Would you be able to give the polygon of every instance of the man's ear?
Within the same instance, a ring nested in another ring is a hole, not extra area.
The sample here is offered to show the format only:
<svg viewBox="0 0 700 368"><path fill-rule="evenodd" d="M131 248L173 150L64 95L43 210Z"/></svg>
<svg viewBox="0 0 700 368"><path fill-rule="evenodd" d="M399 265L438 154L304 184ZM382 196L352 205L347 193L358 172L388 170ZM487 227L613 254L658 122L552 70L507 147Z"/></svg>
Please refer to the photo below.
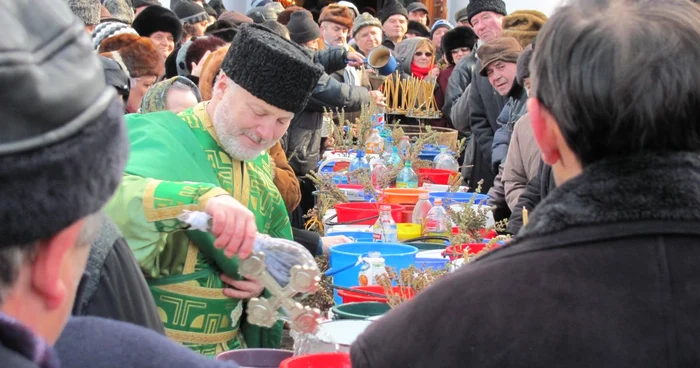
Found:
<svg viewBox="0 0 700 368"><path fill-rule="evenodd" d="M222 96L226 91L229 85L228 81L228 77L222 72L222 74L216 79L216 83L214 87L214 91L213 96L217 91Z"/></svg>
<svg viewBox="0 0 700 368"><path fill-rule="evenodd" d="M549 165L553 165L561 159L561 155L557 143L557 135L558 127L554 118L535 97L528 99L528 109L535 138L540 149L542 156L544 162Z"/></svg>
<svg viewBox="0 0 700 368"><path fill-rule="evenodd" d="M69 258L71 249L76 246L76 242L83 225L84 221L80 220L59 232L50 238L39 242L37 250L32 263L31 274L32 279L31 284L34 292L42 296L45 301L47 309L56 309L62 305L66 297L66 287L64 280L67 271L63 269L73 263Z"/></svg>

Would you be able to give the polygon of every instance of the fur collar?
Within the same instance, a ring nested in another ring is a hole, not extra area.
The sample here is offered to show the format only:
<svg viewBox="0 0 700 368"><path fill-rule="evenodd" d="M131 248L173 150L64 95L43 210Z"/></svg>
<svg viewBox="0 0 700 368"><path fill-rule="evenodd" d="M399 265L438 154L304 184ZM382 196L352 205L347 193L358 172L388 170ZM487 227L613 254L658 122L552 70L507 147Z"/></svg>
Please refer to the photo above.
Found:
<svg viewBox="0 0 700 368"><path fill-rule="evenodd" d="M536 209L531 215L529 224L519 232L517 238L522 239L547 235L570 228L613 223L645 221L690 221L700 222L700 154L687 152L674 153L640 154L607 159L590 165L578 176L568 181L553 191Z"/></svg>

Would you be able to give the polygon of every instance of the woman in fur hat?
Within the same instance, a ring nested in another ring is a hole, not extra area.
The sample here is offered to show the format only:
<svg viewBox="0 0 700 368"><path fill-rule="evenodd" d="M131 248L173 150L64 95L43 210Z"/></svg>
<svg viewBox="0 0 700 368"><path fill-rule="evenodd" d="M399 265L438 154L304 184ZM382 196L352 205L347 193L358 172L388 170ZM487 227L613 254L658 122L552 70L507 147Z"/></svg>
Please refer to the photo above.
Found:
<svg viewBox="0 0 700 368"><path fill-rule="evenodd" d="M141 37L131 34L124 34L112 37L101 43L100 48L101 55L115 60L124 70L129 76L131 83L129 98L127 102L126 109L126 113L134 113L138 112L142 98L146 92L156 81L159 76L162 75L164 68L164 61L156 46L149 38Z"/></svg>

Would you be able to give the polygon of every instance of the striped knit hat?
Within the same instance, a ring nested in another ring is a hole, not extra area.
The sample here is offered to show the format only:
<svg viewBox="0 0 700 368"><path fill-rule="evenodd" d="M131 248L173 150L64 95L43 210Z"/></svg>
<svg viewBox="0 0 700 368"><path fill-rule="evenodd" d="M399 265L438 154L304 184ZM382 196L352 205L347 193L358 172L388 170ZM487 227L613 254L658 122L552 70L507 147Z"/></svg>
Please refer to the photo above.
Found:
<svg viewBox="0 0 700 368"><path fill-rule="evenodd" d="M138 33L134 29L123 23L117 22L105 22L97 25L95 29L92 34L92 39L94 50L98 50L99 46L104 40L113 36L124 34L133 34L138 36Z"/></svg>
<svg viewBox="0 0 700 368"><path fill-rule="evenodd" d="M198 4L192 3L188 1L181 1L175 6L174 11L178 17L182 24L188 23L191 24L195 24L203 21L208 20L209 16L206 12L203 7Z"/></svg>

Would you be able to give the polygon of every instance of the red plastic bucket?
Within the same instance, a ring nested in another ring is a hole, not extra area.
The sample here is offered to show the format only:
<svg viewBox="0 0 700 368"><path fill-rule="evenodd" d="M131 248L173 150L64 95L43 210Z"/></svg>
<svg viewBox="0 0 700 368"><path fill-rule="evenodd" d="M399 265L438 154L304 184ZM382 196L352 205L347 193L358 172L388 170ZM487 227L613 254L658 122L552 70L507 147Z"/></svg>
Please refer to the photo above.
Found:
<svg viewBox="0 0 700 368"><path fill-rule="evenodd" d="M324 354L314 354L294 357L286 359L280 364L279 368L352 368L350 357L349 353L326 353Z"/></svg>
<svg viewBox="0 0 700 368"><path fill-rule="evenodd" d="M419 186L422 186L424 183L431 184L448 185L452 176L456 176L459 174L450 170L438 169L422 168L418 170Z"/></svg>
<svg viewBox="0 0 700 368"><path fill-rule="evenodd" d="M338 290L338 294L342 299L342 303L363 302L379 302L386 303L388 299L366 295L345 290ZM381 294L385 294L383 287L374 285L376 286L364 286L352 287L355 289ZM392 290L395 295L403 295L408 298L413 298L414 294L413 290L409 288L404 288L405 294L401 294L403 290L399 287L393 287Z"/></svg>
<svg viewBox="0 0 700 368"><path fill-rule="evenodd" d="M470 243L468 244L463 244L455 246L448 246L442 253L442 257L448 257L452 261L459 259L464 257L464 251L468 246L467 255L470 257L480 255L480 253L484 252L487 245L487 243ZM498 247L500 244L496 243L491 245L491 249Z"/></svg>
<svg viewBox="0 0 700 368"><path fill-rule="evenodd" d="M372 225L376 222L379 215L379 204L366 202L354 202L352 203L345 203L337 204L335 207L337 215L337 221L340 223L347 223L366 218L368 219L354 224L357 225ZM381 204L391 206L392 211L391 211L394 221L398 223L402 222L402 213L404 210L404 206L393 204Z"/></svg>

